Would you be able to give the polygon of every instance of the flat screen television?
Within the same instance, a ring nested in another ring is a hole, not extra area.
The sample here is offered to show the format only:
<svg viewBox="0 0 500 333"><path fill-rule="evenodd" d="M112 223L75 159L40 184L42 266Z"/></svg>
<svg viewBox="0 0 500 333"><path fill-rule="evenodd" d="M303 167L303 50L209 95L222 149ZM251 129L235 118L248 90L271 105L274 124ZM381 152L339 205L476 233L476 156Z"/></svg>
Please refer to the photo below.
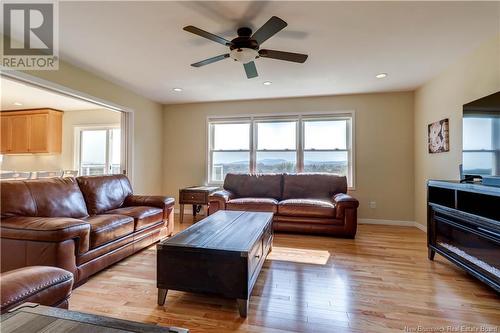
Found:
<svg viewBox="0 0 500 333"><path fill-rule="evenodd" d="M463 105L463 154L462 159L463 175L474 175L485 176L489 175L500 176L500 91L479 99Z"/></svg>

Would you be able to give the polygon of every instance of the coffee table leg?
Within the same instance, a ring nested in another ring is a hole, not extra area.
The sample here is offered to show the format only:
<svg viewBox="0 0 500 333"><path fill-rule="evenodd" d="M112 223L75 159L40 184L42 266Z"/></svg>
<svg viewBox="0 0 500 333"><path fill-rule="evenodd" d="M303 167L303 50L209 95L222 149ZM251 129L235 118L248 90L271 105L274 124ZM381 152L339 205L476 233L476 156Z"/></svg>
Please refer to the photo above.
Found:
<svg viewBox="0 0 500 333"><path fill-rule="evenodd" d="M237 301L240 317L247 317L248 305L248 299L237 299Z"/></svg>
<svg viewBox="0 0 500 333"><path fill-rule="evenodd" d="M168 290L169 289L164 289L158 288L158 305L164 305Z"/></svg>

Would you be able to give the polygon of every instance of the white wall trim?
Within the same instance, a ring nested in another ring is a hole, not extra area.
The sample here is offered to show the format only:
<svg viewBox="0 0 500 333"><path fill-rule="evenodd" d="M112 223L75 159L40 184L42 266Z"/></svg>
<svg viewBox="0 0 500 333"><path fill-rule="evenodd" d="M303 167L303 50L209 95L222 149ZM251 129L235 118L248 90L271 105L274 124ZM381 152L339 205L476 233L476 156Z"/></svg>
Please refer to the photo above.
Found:
<svg viewBox="0 0 500 333"><path fill-rule="evenodd" d="M427 227L416 222L417 221L394 220L380 219L358 218L358 224L384 225L398 226L409 227L414 227L426 233L427 231ZM184 215L192 215L192 205L185 205L184 210ZM180 208L175 208L174 211L176 214L180 214ZM202 211L196 216L203 216L204 212L202 208Z"/></svg>
<svg viewBox="0 0 500 333"><path fill-rule="evenodd" d="M15 70L1 70L1 76L14 80L29 84L36 87L44 89L81 100L94 104L107 109L122 112L135 112L132 108L125 106L82 92L36 76L23 72Z"/></svg>
<svg viewBox="0 0 500 333"><path fill-rule="evenodd" d="M423 225L415 221L415 227L426 233L427 233L427 226L425 225Z"/></svg>
<svg viewBox="0 0 500 333"><path fill-rule="evenodd" d="M384 225L400 226L409 227L414 227L425 232L427 232L427 227L420 224L415 221L398 220L376 219L362 218L358 218L358 224L363 224Z"/></svg>

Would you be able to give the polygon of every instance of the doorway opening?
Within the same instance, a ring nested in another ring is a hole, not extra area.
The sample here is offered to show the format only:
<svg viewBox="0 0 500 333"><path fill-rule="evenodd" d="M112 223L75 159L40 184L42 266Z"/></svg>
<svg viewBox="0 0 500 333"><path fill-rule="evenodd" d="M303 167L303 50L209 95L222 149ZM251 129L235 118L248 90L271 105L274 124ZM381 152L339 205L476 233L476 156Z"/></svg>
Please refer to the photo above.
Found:
<svg viewBox="0 0 500 333"><path fill-rule="evenodd" d="M1 73L0 84L2 88L0 113L2 148L0 155L0 174L23 174L30 178L57 177L83 175L127 174L131 179L132 171L132 139L133 111L131 110L23 73ZM60 121L53 124L49 122L44 132L31 120L40 118L41 113L55 114ZM54 143L48 151L32 150L36 140L49 140ZM22 122L18 119L27 120Z"/></svg>

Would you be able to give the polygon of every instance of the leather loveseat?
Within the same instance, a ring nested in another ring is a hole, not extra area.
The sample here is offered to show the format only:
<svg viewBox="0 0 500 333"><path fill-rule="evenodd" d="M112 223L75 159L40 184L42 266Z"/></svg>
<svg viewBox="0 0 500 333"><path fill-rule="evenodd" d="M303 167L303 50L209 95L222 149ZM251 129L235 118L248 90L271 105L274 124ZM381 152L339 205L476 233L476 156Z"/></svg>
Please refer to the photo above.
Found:
<svg viewBox="0 0 500 333"><path fill-rule="evenodd" d="M347 177L321 173L304 173L300 174L227 174L224 183L224 189L213 193L209 198L209 215L219 210L264 211L274 213L273 229L279 231L331 235L354 238L357 227L357 208L359 204L356 199L346 194L347 190Z"/></svg>
<svg viewBox="0 0 500 333"><path fill-rule="evenodd" d="M67 309L70 296L73 284L73 275L67 271L56 267L40 266L29 266L0 274L0 314L17 307L24 303L35 303L47 306L57 307Z"/></svg>
<svg viewBox="0 0 500 333"><path fill-rule="evenodd" d="M1 190L1 271L5 272L22 267L38 265L60 267L72 273L76 285L80 284L91 275L171 234L174 226L173 213L174 199L161 196L145 196L133 195L131 186L126 176L122 175L110 176L87 176L75 178L63 178L5 181L0 182Z"/></svg>

